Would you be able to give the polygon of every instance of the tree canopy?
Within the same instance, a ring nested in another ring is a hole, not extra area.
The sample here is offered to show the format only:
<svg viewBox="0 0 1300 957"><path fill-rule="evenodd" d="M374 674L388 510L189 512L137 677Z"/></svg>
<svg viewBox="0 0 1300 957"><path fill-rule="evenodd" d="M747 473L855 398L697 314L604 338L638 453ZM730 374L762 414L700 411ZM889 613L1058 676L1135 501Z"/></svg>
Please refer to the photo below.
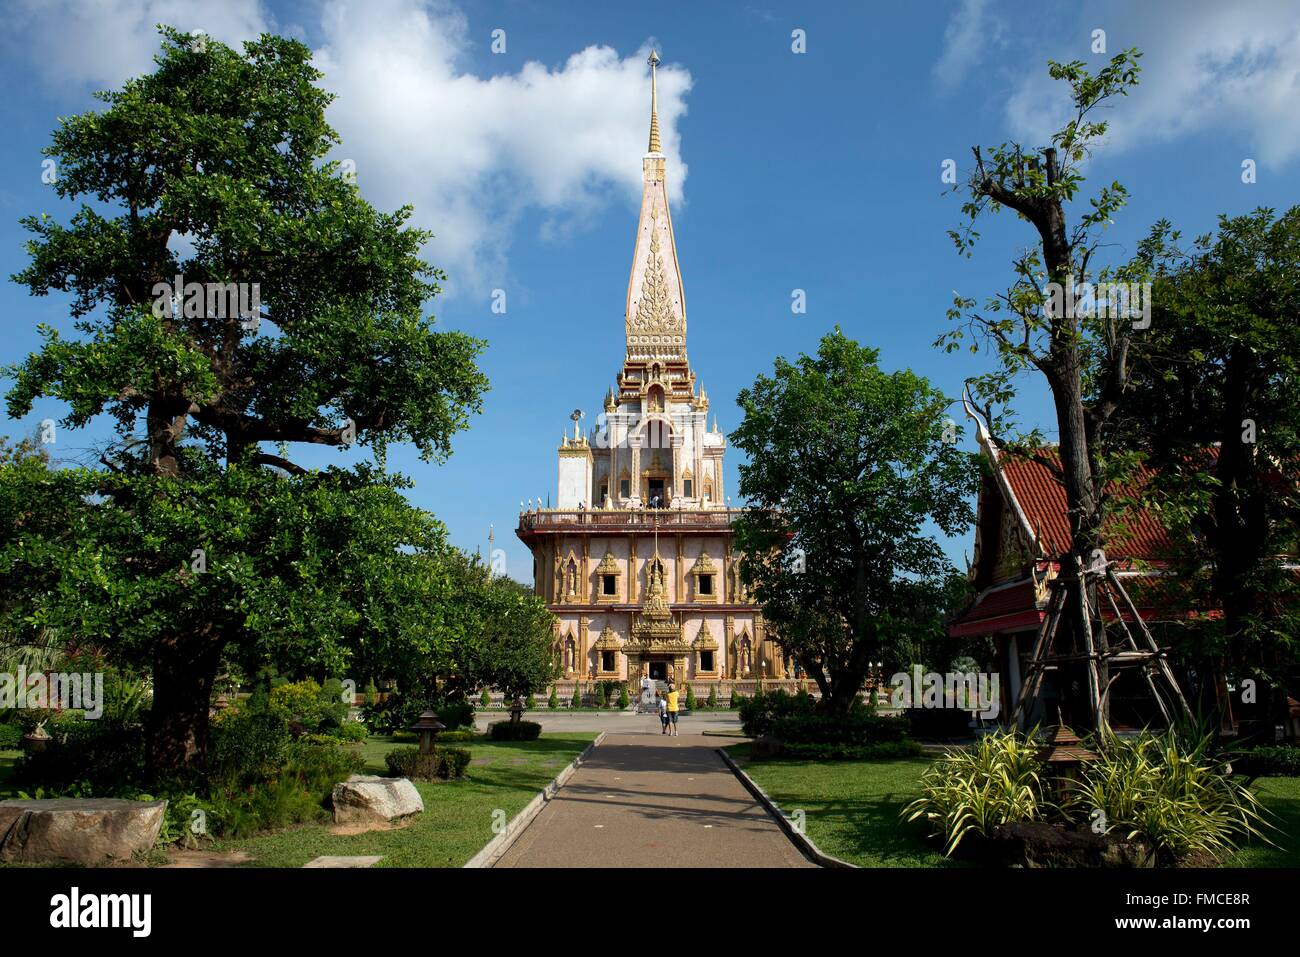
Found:
<svg viewBox="0 0 1300 957"><path fill-rule="evenodd" d="M236 51L211 39L165 28L156 70L99 96L105 108L61 120L46 154L56 161L58 195L81 203L66 225L46 215L28 217L30 265L14 277L34 294L67 293L78 337L44 327L42 348L9 371L8 412L21 417L42 396L66 401L65 427L80 428L102 413L113 417L121 440L102 452L103 471L72 470L42 474L25 465L4 472L4 561L13 589L5 604L6 626L21 630L48 624L105 644L153 669L151 761L158 770L190 763L205 745L209 694L220 658L232 646L241 657L274 654L302 666L342 667L349 657L424 650L447 633L425 630L426 600L436 593L445 543L437 521L404 502L398 480L371 466L310 472L291 459L291 443L369 447L381 463L388 442L411 442L426 460L449 455L452 437L480 407L486 380L474 363L484 343L460 333L435 330L424 309L443 276L419 256L429 234L408 225L411 209L377 212L327 155L338 139L323 117L329 100L304 44L267 34Z"/></svg>
<svg viewBox="0 0 1300 957"><path fill-rule="evenodd" d="M737 547L743 552L742 572L783 645L818 683L826 709L846 709L860 690L871 663L882 660L891 641L902 642L926 622L933 628L937 617L923 610L941 607L952 568L932 530L959 535L973 520L969 498L978 481L975 458L957 448L958 429L946 415L950 401L910 369L889 373L878 368L879 351L863 347L836 330L821 340L816 356L801 355L793 363L778 357L771 376L761 375L737 398L745 418L730 438L749 458L740 468L740 493L752 507L735 524Z"/></svg>

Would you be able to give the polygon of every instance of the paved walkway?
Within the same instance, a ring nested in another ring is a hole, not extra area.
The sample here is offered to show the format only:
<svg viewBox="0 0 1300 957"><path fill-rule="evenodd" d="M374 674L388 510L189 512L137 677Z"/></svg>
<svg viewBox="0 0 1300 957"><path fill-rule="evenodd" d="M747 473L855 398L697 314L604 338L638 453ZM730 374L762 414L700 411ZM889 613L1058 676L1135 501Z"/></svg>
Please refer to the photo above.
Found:
<svg viewBox="0 0 1300 957"><path fill-rule="evenodd" d="M813 867L716 754L719 739L696 734L667 737L655 732L610 733L498 862L499 867Z"/></svg>

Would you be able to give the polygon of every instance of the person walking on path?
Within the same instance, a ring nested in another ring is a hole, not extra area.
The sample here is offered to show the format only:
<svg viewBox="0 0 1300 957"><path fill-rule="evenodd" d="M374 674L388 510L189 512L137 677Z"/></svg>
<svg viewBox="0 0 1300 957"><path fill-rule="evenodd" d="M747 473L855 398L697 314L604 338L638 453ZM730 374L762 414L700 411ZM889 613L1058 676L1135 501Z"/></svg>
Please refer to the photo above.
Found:
<svg viewBox="0 0 1300 957"><path fill-rule="evenodd" d="M667 696L667 717L670 724L672 736L679 736L678 727L678 692L673 685L669 685Z"/></svg>
<svg viewBox="0 0 1300 957"><path fill-rule="evenodd" d="M669 720L667 708L667 702L664 697L662 692L656 692L657 705L662 727L661 734L668 734Z"/></svg>

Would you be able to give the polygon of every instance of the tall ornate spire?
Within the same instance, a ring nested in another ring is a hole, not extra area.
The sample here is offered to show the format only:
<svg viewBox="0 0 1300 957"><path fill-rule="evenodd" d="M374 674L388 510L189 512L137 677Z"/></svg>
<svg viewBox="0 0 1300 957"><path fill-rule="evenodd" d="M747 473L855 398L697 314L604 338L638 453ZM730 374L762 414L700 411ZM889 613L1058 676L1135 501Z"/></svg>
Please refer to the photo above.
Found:
<svg viewBox="0 0 1300 957"><path fill-rule="evenodd" d="M648 60L651 70L651 119L648 152L657 154L662 152L661 147L657 111L657 94L656 69L659 59L656 51L652 50Z"/></svg>
<svg viewBox="0 0 1300 957"><path fill-rule="evenodd" d="M643 197L625 311L625 331L628 361L686 358L686 318L684 297L665 185L666 158L662 152L657 113L657 52L652 51L648 60L651 68L651 118L649 151L643 158Z"/></svg>

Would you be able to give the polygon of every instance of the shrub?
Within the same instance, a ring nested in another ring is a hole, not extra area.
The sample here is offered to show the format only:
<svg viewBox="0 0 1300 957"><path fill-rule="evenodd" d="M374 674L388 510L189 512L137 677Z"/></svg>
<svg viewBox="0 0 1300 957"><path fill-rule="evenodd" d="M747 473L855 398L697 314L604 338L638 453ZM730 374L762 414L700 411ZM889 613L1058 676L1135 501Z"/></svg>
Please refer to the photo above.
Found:
<svg viewBox="0 0 1300 957"><path fill-rule="evenodd" d="M527 696L525 702L525 708L528 710L535 710L537 707L537 701L535 696L531 691Z"/></svg>
<svg viewBox="0 0 1300 957"><path fill-rule="evenodd" d="M630 696L627 688L625 685L620 687L618 701L618 708L626 710L630 705Z"/></svg>
<svg viewBox="0 0 1300 957"><path fill-rule="evenodd" d="M576 683L570 703L570 707L573 709L581 709L583 702L582 697L581 686Z"/></svg>
<svg viewBox="0 0 1300 957"><path fill-rule="evenodd" d="M694 693L692 686L688 683L686 687L686 692L685 707L687 711L693 711L698 709L698 702Z"/></svg>
<svg viewBox="0 0 1300 957"><path fill-rule="evenodd" d="M879 716L863 711L837 715L824 715L812 713L797 713L777 718L770 723L768 734L788 744L814 744L869 745L884 742L899 742L907 739L908 726L902 719Z"/></svg>
<svg viewBox="0 0 1300 957"><path fill-rule="evenodd" d="M604 683L599 683L597 691L595 704L597 708L605 708L607 705L607 697L605 685Z"/></svg>
<svg viewBox="0 0 1300 957"><path fill-rule="evenodd" d="M291 737L285 717L272 711L258 709L249 702L240 707L220 712L212 722L207 764L208 773L214 784L239 784L249 780L265 778L283 766Z"/></svg>
<svg viewBox="0 0 1300 957"><path fill-rule="evenodd" d="M919 738L938 740L948 740L970 737L973 733L970 728L971 712L962 709L952 708L922 708L914 707L906 710L905 715L912 734Z"/></svg>
<svg viewBox="0 0 1300 957"><path fill-rule="evenodd" d="M74 724L70 719L42 751L24 753L15 764L14 783L30 786L38 785L51 790L59 790L81 783L91 795L114 796L123 788L136 787L145 779L144 735L138 726L103 718L96 720L79 720Z"/></svg>
<svg viewBox="0 0 1300 957"><path fill-rule="evenodd" d="M743 694L737 691L733 688L729 701L729 706L734 709L739 709L745 704L746 700Z"/></svg>
<svg viewBox="0 0 1300 957"><path fill-rule="evenodd" d="M298 682L281 684L271 689L269 697L270 709L282 714L286 720L296 720L311 728L315 728L321 716L321 686L311 679Z"/></svg>
<svg viewBox="0 0 1300 957"><path fill-rule="evenodd" d="M1086 765L1077 803L1103 811L1107 830L1120 829L1130 836L1140 834L1152 843L1161 862L1171 864L1195 852L1221 858L1246 839L1261 836L1264 823L1259 802L1244 784L1228 775L1224 758L1210 756L1211 735L1190 742L1175 730L1158 734L1144 734L1123 740L1112 734L1106 737L1098 759Z"/></svg>
<svg viewBox="0 0 1300 957"><path fill-rule="evenodd" d="M392 775L417 780L454 779L463 777L471 759L471 752L458 748L435 748L431 754L422 754L416 747L403 747L389 752L384 759Z"/></svg>
<svg viewBox="0 0 1300 957"><path fill-rule="evenodd" d="M453 730L465 728L473 729L475 709L470 701L463 701L444 704L435 710L439 721L444 724L447 730Z"/></svg>
<svg viewBox="0 0 1300 957"><path fill-rule="evenodd" d="M0 724L0 750L6 750L17 749L20 745L24 733L20 725L11 722L9 723Z"/></svg>
<svg viewBox="0 0 1300 957"><path fill-rule="evenodd" d="M484 688L481 693L479 701L480 708L487 709L491 703L491 697L488 689Z"/></svg>
<svg viewBox="0 0 1300 957"><path fill-rule="evenodd" d="M541 731L541 724L536 722L522 720L518 722L502 721L490 723L488 727L490 738L495 741L534 740L538 737Z"/></svg>
<svg viewBox="0 0 1300 957"><path fill-rule="evenodd" d="M440 769L445 771L445 776L450 779L457 779L463 777L471 759L471 753L468 749L456 748L440 749L439 753L443 758L443 764Z"/></svg>
<svg viewBox="0 0 1300 957"><path fill-rule="evenodd" d="M365 763L364 758L356 752L342 746L335 740L325 737L314 737L291 743L287 750L285 765L278 777L293 776L305 789L318 795L318 800L330 792L335 784L362 770Z"/></svg>
<svg viewBox="0 0 1300 957"><path fill-rule="evenodd" d="M1300 776L1300 746L1277 745L1279 746L1260 746L1230 755L1234 770L1249 777Z"/></svg>
<svg viewBox="0 0 1300 957"><path fill-rule="evenodd" d="M372 707L378 703L379 699L378 694L378 690L372 678L368 680L363 692L363 703L365 706Z"/></svg>
<svg viewBox="0 0 1300 957"><path fill-rule="evenodd" d="M343 724L326 728L321 732L325 735L349 743L358 743L365 740L368 735L368 729L364 724L357 722L347 722Z"/></svg>
<svg viewBox="0 0 1300 957"><path fill-rule="evenodd" d="M767 694L756 693L750 700L741 699L739 707L743 731L748 737L758 737L772 733L772 725L777 719L797 715L812 715L815 704L811 696L791 696L781 689ZM733 694L733 703L737 696Z"/></svg>
<svg viewBox="0 0 1300 957"><path fill-rule="evenodd" d="M711 685L706 704L706 707L710 710L715 710L718 706L717 685Z"/></svg>
<svg viewBox="0 0 1300 957"><path fill-rule="evenodd" d="M452 742L460 742L480 740L482 736L479 732L472 730L456 730L442 732L437 737L437 743Z"/></svg>
<svg viewBox="0 0 1300 957"><path fill-rule="evenodd" d="M1036 757L1038 746L1031 737L1012 732L996 732L981 739L973 748L951 751L928 767L921 776L921 796L904 808L899 816L909 821L924 819L945 842L945 853L951 855L966 836L973 833L988 837L996 826L1007 823L1039 820L1059 809L1049 800L1040 773L1043 767Z"/></svg>
<svg viewBox="0 0 1300 957"><path fill-rule="evenodd" d="M557 690L555 686L552 686L548 700L548 708L552 710L558 709L560 704Z"/></svg>

